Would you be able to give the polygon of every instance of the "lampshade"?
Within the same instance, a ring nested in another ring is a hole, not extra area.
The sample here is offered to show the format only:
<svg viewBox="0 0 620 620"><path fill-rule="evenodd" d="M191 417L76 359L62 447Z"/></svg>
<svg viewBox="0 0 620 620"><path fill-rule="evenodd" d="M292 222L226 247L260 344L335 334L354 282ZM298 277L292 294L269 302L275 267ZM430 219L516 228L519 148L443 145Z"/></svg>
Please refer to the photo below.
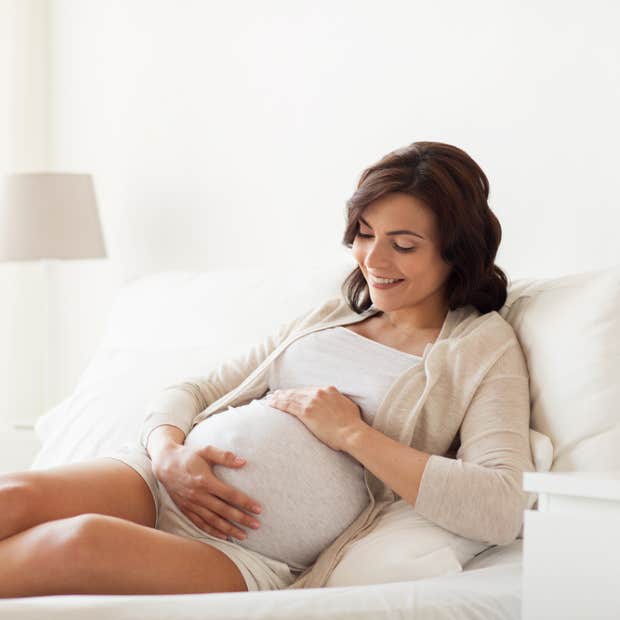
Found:
<svg viewBox="0 0 620 620"><path fill-rule="evenodd" d="M5 179L0 204L0 261L18 261L50 258L63 259L80 259L105 257L106 255L91 175L66 173L24 173L8 175Z"/></svg>

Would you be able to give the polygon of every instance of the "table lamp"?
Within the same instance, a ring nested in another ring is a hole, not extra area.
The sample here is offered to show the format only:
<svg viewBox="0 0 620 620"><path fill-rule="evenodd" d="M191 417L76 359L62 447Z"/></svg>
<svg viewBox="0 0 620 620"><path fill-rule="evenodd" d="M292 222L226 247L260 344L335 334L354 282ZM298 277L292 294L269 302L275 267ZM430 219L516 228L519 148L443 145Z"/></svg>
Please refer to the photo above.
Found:
<svg viewBox="0 0 620 620"><path fill-rule="evenodd" d="M0 201L0 261L41 261L45 274L45 299L44 356L42 384L43 396L42 408L48 407L49 379L49 301L50 259L85 259L105 257L106 253L98 213L92 177L88 174L58 173L22 173L6 175Z"/></svg>

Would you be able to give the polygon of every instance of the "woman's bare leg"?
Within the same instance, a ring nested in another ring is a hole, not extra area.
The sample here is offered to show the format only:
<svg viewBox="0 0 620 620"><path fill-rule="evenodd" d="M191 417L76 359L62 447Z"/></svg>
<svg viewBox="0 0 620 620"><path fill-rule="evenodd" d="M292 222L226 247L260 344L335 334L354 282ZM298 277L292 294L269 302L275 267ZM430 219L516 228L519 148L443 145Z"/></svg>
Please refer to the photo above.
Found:
<svg viewBox="0 0 620 620"><path fill-rule="evenodd" d="M155 506L153 497L146 482L134 469L122 462L108 458L98 458L87 461L46 469L0 474L0 540L43 523L87 513L96 513L125 519L141 525L153 527L155 523Z"/></svg>
<svg viewBox="0 0 620 620"><path fill-rule="evenodd" d="M94 514L85 514L42 524L0 541L0 598L68 594L171 594L246 591L247 587L239 569L224 553L200 541L184 538L119 518Z"/></svg>

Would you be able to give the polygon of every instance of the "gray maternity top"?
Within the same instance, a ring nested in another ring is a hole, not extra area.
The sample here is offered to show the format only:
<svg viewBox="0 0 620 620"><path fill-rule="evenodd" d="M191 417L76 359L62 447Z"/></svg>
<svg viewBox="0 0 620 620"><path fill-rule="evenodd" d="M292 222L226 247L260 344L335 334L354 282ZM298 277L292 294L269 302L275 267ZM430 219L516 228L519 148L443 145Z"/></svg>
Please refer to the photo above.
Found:
<svg viewBox="0 0 620 620"><path fill-rule="evenodd" d="M319 440L293 415L270 406L262 399L255 399L246 405L229 409L209 417L195 426L186 437L185 444L200 447L210 444L244 457L247 463L238 469L215 465L213 471L218 478L259 501L263 509L258 517L261 525L257 530L244 526L248 538L235 543L288 564L293 570L303 570L313 563L322 549L326 547L350 524L369 502L362 465L345 452L335 451ZM337 326L309 334L293 342L271 365L268 378L269 390L332 385L358 405L365 423L372 425L375 413L392 384L406 369L420 362L422 358L392 348L360 335L345 327Z"/></svg>

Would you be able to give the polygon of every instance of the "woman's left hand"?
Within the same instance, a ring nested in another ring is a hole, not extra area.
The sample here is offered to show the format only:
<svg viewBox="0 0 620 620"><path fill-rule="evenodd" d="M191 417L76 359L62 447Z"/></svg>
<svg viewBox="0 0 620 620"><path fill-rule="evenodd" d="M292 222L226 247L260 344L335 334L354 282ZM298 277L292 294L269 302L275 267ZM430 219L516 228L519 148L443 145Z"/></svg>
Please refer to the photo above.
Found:
<svg viewBox="0 0 620 620"><path fill-rule="evenodd" d="M271 395L266 398L266 403L273 407L295 416L320 440L334 450L345 451L346 437L358 427L364 424L358 405L344 395L335 387L330 385L326 387L308 387L277 390Z"/></svg>

